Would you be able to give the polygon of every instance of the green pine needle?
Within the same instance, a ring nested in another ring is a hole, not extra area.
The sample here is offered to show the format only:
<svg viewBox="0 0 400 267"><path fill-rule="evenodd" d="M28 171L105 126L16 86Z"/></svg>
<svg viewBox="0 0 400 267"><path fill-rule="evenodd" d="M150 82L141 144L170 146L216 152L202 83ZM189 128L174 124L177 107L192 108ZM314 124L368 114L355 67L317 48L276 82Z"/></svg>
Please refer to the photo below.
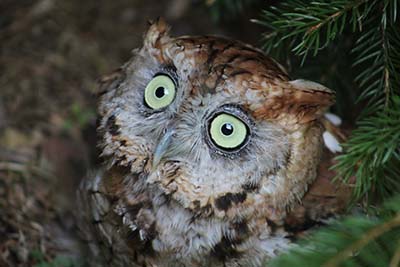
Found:
<svg viewBox="0 0 400 267"><path fill-rule="evenodd" d="M355 77L355 81L362 89L363 93L359 96L359 100L368 100L372 102L383 100L382 107L388 107L392 94L399 94L400 78L398 70L400 69L400 35L399 26L395 24L388 26L384 13L382 16L373 16L366 24L366 28L361 34L356 42L352 52L358 56L353 64L354 67L361 69L360 73ZM376 111L373 105L367 107L364 113Z"/></svg>
<svg viewBox="0 0 400 267"><path fill-rule="evenodd" d="M264 48L268 53L280 46L290 46L293 53L302 56L303 62L310 53L314 56L321 50L327 47L330 42L336 39L339 35L343 33L346 27L351 26L354 32L361 27L361 23L371 10L370 6L364 4L372 1L364 0L356 0L350 1L346 0L324 1L310 1L296 0L281 3L278 7L273 6L268 9L264 10L260 20L253 20L257 23L269 28L270 32L263 36Z"/></svg>
<svg viewBox="0 0 400 267"><path fill-rule="evenodd" d="M348 183L352 183L353 177L355 178L354 190L353 191L356 199L368 196L369 192L381 198L385 198L394 194L400 192L400 96L393 96L392 101L391 108L379 112L375 115L361 120L357 125L358 127L353 131L350 140L344 145L345 153L337 157L338 163L334 168L338 171L338 177Z"/></svg>
<svg viewBox="0 0 400 267"><path fill-rule="evenodd" d="M337 267L341 266L352 267L383 266L394 267L398 267L400 263L400 194L389 201L379 210L380 216L372 217L368 217L364 215L350 216L327 227L320 229L301 241L286 253L279 256L266 266L271 267L299 266L316 267Z"/></svg>

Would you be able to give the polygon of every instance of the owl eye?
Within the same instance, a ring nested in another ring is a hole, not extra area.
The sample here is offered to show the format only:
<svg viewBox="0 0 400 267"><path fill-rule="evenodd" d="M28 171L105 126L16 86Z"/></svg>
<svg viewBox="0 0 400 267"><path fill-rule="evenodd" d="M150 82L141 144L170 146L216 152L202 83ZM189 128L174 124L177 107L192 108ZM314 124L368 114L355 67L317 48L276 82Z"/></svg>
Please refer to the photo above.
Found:
<svg viewBox="0 0 400 267"><path fill-rule="evenodd" d="M248 135L248 129L244 122L238 118L232 115L224 113L221 113L214 117L209 128L210 134L211 139L216 146L223 149L228 150L234 150L239 148L244 145Z"/></svg>
<svg viewBox="0 0 400 267"><path fill-rule="evenodd" d="M175 98L176 90L175 84L173 80L167 75L160 74L154 77L148 84L145 89L144 98L145 104L152 109L160 109L165 107L171 104Z"/></svg>

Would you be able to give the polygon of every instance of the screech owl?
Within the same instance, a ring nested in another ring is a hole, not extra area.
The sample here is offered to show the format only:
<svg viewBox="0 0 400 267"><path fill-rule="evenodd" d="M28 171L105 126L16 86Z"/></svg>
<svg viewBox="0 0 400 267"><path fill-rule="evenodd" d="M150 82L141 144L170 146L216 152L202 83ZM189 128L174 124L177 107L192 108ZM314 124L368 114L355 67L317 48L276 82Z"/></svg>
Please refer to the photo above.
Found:
<svg viewBox="0 0 400 267"><path fill-rule="evenodd" d="M156 20L145 34L143 48L134 51L134 57L118 71L102 80L98 110L100 118L99 128L102 156L107 159L107 165L100 171L84 180L78 193L81 226L94 256L92 260L94 265L116 266L258 266L286 248L290 242L282 224L289 210L302 199L309 185L315 178L321 155L323 126L320 118L334 102L334 93L322 85L304 80L290 80L284 68L260 50L234 40L208 36L170 38L168 25L162 20Z"/></svg>

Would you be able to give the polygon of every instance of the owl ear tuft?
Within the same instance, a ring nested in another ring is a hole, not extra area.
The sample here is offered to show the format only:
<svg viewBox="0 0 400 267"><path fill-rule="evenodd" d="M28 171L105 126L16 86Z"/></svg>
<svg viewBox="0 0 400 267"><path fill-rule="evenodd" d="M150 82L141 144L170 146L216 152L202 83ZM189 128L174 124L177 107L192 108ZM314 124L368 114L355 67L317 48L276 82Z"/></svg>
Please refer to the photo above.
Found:
<svg viewBox="0 0 400 267"><path fill-rule="evenodd" d="M170 39L169 34L170 27L163 18L160 17L153 21L152 20L148 22L150 26L146 33L145 32L144 41L144 47L151 50L152 49L160 49L163 43L164 43Z"/></svg>
<svg viewBox="0 0 400 267"><path fill-rule="evenodd" d="M305 123L316 119L323 115L328 108L335 103L335 93L331 90L324 86L320 84L306 80L298 79L289 82L291 90L291 96L289 101L292 106L296 109L295 112L299 122L301 123Z"/></svg>

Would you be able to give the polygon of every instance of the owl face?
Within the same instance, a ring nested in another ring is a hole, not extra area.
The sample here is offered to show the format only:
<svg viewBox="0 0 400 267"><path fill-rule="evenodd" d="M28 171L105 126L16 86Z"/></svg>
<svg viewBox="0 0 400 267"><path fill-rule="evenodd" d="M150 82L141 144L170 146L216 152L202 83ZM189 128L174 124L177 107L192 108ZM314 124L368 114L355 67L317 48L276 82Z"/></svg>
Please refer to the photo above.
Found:
<svg viewBox="0 0 400 267"><path fill-rule="evenodd" d="M162 21L156 21L146 34L143 48L134 52L134 58L122 68L122 74L111 83L101 97L99 108L101 119L100 128L102 135L103 156L110 158L110 164L128 167L131 173L137 175L156 194L167 196L183 207L201 216L213 214L218 217L236 218L286 207L304 194L308 183L314 179L320 145L321 130L317 119L333 101L333 93L321 85L301 80L291 81L283 68L260 51L240 42L214 37L184 37L173 38L168 35L168 26ZM125 190L126 194L136 191L128 186Z"/></svg>

